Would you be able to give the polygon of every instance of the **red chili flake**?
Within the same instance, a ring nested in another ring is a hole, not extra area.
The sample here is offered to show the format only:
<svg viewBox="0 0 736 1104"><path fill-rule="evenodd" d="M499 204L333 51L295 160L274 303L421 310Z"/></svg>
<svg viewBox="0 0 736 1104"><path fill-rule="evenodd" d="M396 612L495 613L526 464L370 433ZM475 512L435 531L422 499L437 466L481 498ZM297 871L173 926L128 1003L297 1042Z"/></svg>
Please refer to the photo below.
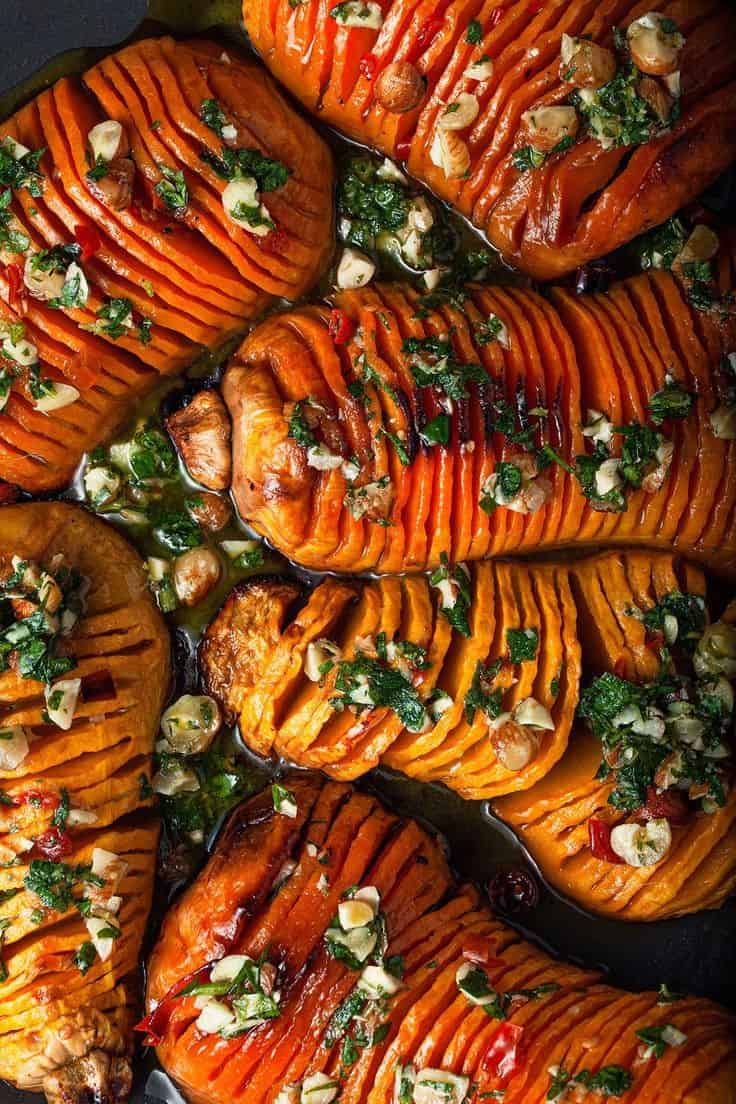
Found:
<svg viewBox="0 0 736 1104"><path fill-rule="evenodd" d="M9 288L8 299L8 303L11 309L17 313L22 313L24 298L22 270L18 264L8 264L5 270Z"/></svg>
<svg viewBox="0 0 736 1104"><path fill-rule="evenodd" d="M55 826L50 828L35 840L35 849L43 858L52 862L57 862L72 853L74 849L70 834Z"/></svg>
<svg viewBox="0 0 736 1104"><path fill-rule="evenodd" d="M369 53L361 57L359 64L359 71L366 80L373 81L375 77L378 65L378 60L373 54Z"/></svg>
<svg viewBox="0 0 736 1104"><path fill-rule="evenodd" d="M99 251L102 245L101 239L97 231L94 227L84 224L76 224L74 232L75 239L81 250L80 258L82 262L87 261Z"/></svg>
<svg viewBox="0 0 736 1104"><path fill-rule="evenodd" d="M482 1069L486 1072L492 1072L502 1081L506 1082L517 1073L523 1062L523 1058L521 1041L524 1031L524 1026L505 1022L499 1028L494 1035L482 1061Z"/></svg>
<svg viewBox="0 0 736 1104"><path fill-rule="evenodd" d="M411 143L408 139L403 141L398 142L396 146L396 155L399 160L405 161L408 159L411 149Z"/></svg>
<svg viewBox="0 0 736 1104"><path fill-rule="evenodd" d="M501 966L505 964L503 959L494 956L495 942L490 938L475 934L467 937L463 944L462 951L463 958L478 965Z"/></svg>
<svg viewBox="0 0 736 1104"><path fill-rule="evenodd" d="M162 1041L175 1005L176 998L191 984L204 980L209 977L213 963L209 963L186 976L174 985L162 999L155 1009L134 1026L134 1030L145 1034L144 1045L158 1046Z"/></svg>
<svg viewBox="0 0 736 1104"><path fill-rule="evenodd" d="M443 21L440 19L429 19L420 27L415 40L413 53L415 57L420 53L428 46L443 27Z"/></svg>
<svg viewBox="0 0 736 1104"><path fill-rule="evenodd" d="M684 794L677 790L668 790L659 794L654 786L647 786L647 802L632 814L634 820L648 820L664 818L675 824L683 824L690 818L690 807Z"/></svg>
<svg viewBox="0 0 736 1104"><path fill-rule="evenodd" d="M336 345L341 345L347 343L352 337L355 332L355 324L345 311L339 308L331 309L328 325L328 329L331 337Z"/></svg>
<svg viewBox="0 0 736 1104"><path fill-rule="evenodd" d="M611 831L611 825L606 821L597 817L591 817L588 822L589 843L592 854L597 858L607 862L620 864L624 861L612 848L610 843Z"/></svg>
<svg viewBox="0 0 736 1104"><path fill-rule="evenodd" d="M536 907L539 902L539 887L535 879L526 870L515 868L510 870L497 872L488 884L487 891L492 907L496 910L507 913L517 912L520 908L530 909Z"/></svg>
<svg viewBox="0 0 736 1104"><path fill-rule="evenodd" d="M534 15L539 13L543 9L545 5L545 0L530 0L528 9L530 13Z"/></svg>
<svg viewBox="0 0 736 1104"><path fill-rule="evenodd" d="M492 29L496 27L503 17L504 13L504 9L501 7L496 7L491 11L489 19L489 29Z"/></svg>

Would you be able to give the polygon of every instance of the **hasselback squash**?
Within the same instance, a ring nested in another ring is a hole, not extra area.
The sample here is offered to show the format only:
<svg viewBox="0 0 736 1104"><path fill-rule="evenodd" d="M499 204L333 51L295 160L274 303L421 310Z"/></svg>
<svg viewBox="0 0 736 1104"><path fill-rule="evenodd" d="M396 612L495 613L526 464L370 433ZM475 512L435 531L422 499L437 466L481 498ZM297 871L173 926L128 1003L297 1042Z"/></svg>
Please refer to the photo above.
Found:
<svg viewBox="0 0 736 1104"><path fill-rule="evenodd" d="M272 72L314 112L352 137L406 163L410 172L467 216L513 264L540 280L555 277L610 251L673 214L696 196L735 158L736 142L732 121L736 103L736 14L726 0L652 0L648 5L625 0L457 0L435 3L401 0L295 3L291 0L243 0L243 15L250 38Z"/></svg>
<svg viewBox="0 0 736 1104"><path fill-rule="evenodd" d="M45 1090L49 1100L73 1104L93 1100L125 1100L131 1081L132 1028L137 1014L139 955L152 894L158 834L149 782L152 747L169 681L169 636L150 598L141 560L122 537L79 507L60 503L36 503L0 508L0 946L0 1076L25 1089Z"/></svg>
<svg viewBox="0 0 736 1104"><path fill-rule="evenodd" d="M82 453L106 438L129 415L135 401L162 378L180 371L207 347L213 348L234 335L274 297L298 298L321 272L332 247L332 170L329 149L285 102L261 68L206 41L177 42L167 37L140 41L102 60L79 81L65 78L52 85L0 126L0 477L36 493L68 483Z"/></svg>
<svg viewBox="0 0 736 1104"><path fill-rule="evenodd" d="M732 1016L704 999L685 997L665 1005L656 992L628 994L603 983L594 971L554 961L494 918L473 887L455 887L439 844L413 822L398 819L367 794L302 776L258 796L236 810L204 872L168 914L150 963L146 1030L165 1069L195 1104L331 1102L338 1097L342 1104L396 1104L397 1100L454 1103L501 1098L505 1104L532 1104L589 1093L645 1104L732 1104L736 1097L736 1041Z"/></svg>
<svg viewBox="0 0 736 1104"><path fill-rule="evenodd" d="M314 569L387 572L438 567L443 552L454 562L572 545L639 544L675 548L724 571L736 571L736 482L733 475L734 443L713 416L733 394L726 379L735 342L731 322L696 310L671 275L655 271L625 280L604 293L581 296L556 288L548 300L529 290L469 286L464 302L429 304L410 288L386 284L340 294L332 316L319 305L271 317L249 335L226 373L222 390L233 420L234 495L242 516L289 558ZM733 284L727 256L719 269L724 288ZM339 342L329 334L336 313L341 326Z"/></svg>

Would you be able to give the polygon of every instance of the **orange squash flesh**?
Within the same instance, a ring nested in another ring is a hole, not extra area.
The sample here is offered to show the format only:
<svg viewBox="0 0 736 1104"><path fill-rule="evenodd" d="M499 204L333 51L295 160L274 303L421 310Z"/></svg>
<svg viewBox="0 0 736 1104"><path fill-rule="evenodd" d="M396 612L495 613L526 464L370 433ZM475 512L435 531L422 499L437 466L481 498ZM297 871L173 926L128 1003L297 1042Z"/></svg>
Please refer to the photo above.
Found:
<svg viewBox="0 0 736 1104"><path fill-rule="evenodd" d="M158 819L153 815L151 798L142 795L141 778L150 778L153 744L163 702L168 691L169 644L167 631L149 596L143 566L131 547L113 530L78 507L56 502L5 506L0 509L0 567L5 575L13 555L45 564L58 552L90 582L84 613L68 640L69 653L78 661L68 677L90 678L101 690L80 699L68 732L42 720L45 703L42 683L21 678L11 668L0 675L0 708L4 725L21 724L31 736L29 755L12 771L0 771L0 840L5 848L19 835L33 841L49 829L59 796L66 789L71 808L85 810L97 817L93 823L67 829L74 849L64 860L72 865L89 863L94 847L112 852L129 864L118 891L123 900L118 916L122 933L106 961L97 957L85 974L73 962L74 955L89 936L81 915L73 908L63 914L45 906L24 884L30 861L43 856L32 849L0 872L0 920L5 927L3 955L8 978L0 984L0 1076L25 1089L49 1089L58 1078L75 1077L76 1061L103 1054L125 1066L132 1051L132 1028L137 1012L136 980L141 945L152 895L158 837ZM35 804L25 797L35 793L49 799Z"/></svg>
<svg viewBox="0 0 736 1104"><path fill-rule="evenodd" d="M36 410L23 372L13 384L10 399L0 415L0 476L36 494L68 484L82 454L110 436L130 414L137 400L164 378L178 373L207 347L217 347L236 335L273 297L298 298L310 287L324 267L332 247L332 163L328 148L285 102L261 67L203 41L180 43L166 37L138 42L99 62L78 82L64 77L0 126L0 132L31 149L42 149L43 194L36 198L23 189L14 190L10 211L34 252L75 241L80 231L96 238L93 255L80 261L90 289L85 307L55 309L23 291L18 302L10 280L22 277L25 255L5 253L0 268L0 317L6 322L26 324L26 337L37 346L42 377L75 386L81 393L75 403L45 414ZM263 238L247 232L226 214L222 200L225 182L199 156L204 149L220 155L220 138L199 119L203 100L216 100L238 132L237 144L281 161L291 172L284 186L266 194L275 230ZM136 170L132 200L123 210L115 210L90 190L88 132L106 118L122 123ZM134 324L118 333L91 332L98 311L114 298L131 302ZM171 212L155 192L163 166L183 174L189 201L181 212ZM143 318L151 324L143 341L137 327Z"/></svg>
<svg viewBox="0 0 736 1104"><path fill-rule="evenodd" d="M409 171L481 229L509 262L537 279L552 279L612 250L672 215L693 199L735 158L736 147L732 121L736 99L736 21L730 4L705 0L674 4L653 0L647 10L631 0L548 2L541 6L521 0L507 2L380 0L380 29L341 24L329 2L295 5L286 0L243 0L243 18L252 42L273 74L313 112L351 137L407 164ZM569 103L572 86L560 80L561 36L584 37L613 49L613 28L625 28L646 10L664 12L677 21L686 41L680 60L682 79L681 114L676 122L639 147L606 148L587 135L534 170L520 171L514 163L513 152L530 144L521 117L531 108ZM459 132L468 152L471 167L456 180L430 157L442 113L460 94L477 97L479 111L474 121ZM409 62L426 82L424 94L413 109L399 114L382 105L379 82L390 65ZM493 64L493 73L480 81L467 74L469 66L483 57ZM481 40L473 42L477 23Z"/></svg>
<svg viewBox="0 0 736 1104"><path fill-rule="evenodd" d="M728 461L735 446L714 436L709 416L718 404L715 384L718 364L730 345L727 329L696 313L671 275L655 273L627 279L604 294L580 296L555 288L547 301L530 291L470 287L464 307L418 311L418 295L410 289L385 284L339 295L338 305L356 326L352 339L336 346L328 334L325 310L312 306L266 320L248 336L226 371L222 391L233 420L234 495L241 515L291 560L317 570L390 572L436 568L444 551L454 561L586 545L641 545L678 550L725 574L736 574L736 486ZM520 514L500 506L489 516L480 506L483 485L498 461L514 460L523 450L497 430L498 403L547 412L529 419L536 449L548 446L568 465L592 447L581 431L591 409L603 412L614 425L649 422L648 399L664 385L668 371L696 398L689 416L664 427L675 448L671 466L659 491L627 490L627 509L621 513L595 511L583 494L576 478L555 462L542 473L551 486L548 498L535 513ZM465 399L453 402L448 443L429 445L420 437L426 423L442 411L431 387L416 387L402 343L409 337L423 338L449 334L458 364L481 364L489 381L469 383ZM351 507L351 485L342 469L318 470L288 430L294 401L317 402L329 449L359 463L358 488L388 481L389 502L378 520ZM477 328L494 314L508 330L508 343L480 343ZM372 370L362 402L351 392L365 360Z"/></svg>
<svg viewBox="0 0 736 1104"><path fill-rule="evenodd" d="M709 1001L687 997L663 1009L654 993L629 994L602 983L596 972L555 961L496 920L473 888L455 886L438 844L418 826L389 814L375 799L348 786L300 775L285 780L298 806L294 820L274 813L267 791L238 808L204 871L168 914L149 965L148 1008L159 1009L159 1061L189 1099L199 1104L272 1104L287 1086L299 1087L316 1071L340 1083L340 1098L352 1104L390 1104L394 1101L396 1067L411 1065L466 1076L479 1094L505 1092L503 1099L518 1104L543 1104L551 1083L550 1066L562 1065L572 1076L618 1063L633 1074L631 1088L619 1098L644 1104L732 1104L736 1098L732 1074L736 1061L734 1018ZM399 992L384 1001L378 1019L387 1025L373 1046L355 1048L355 1061L344 1064L341 1037L331 1043L325 1036L336 1009L353 992L359 973L329 955L323 937L345 887L375 885L388 933L387 955L400 956L404 974ZM253 959L263 952L278 971L280 1016L230 1040L196 1027L199 1011L191 997L166 998L183 979L228 954L249 954ZM482 956L489 981L499 993L550 987L536 998L512 1002L505 1021L494 1020L459 991L455 975L468 953ZM642 1058L637 1030L669 1022L688 1036L680 1047L669 1046L656 1062ZM499 1075L500 1039L511 1030L520 1037L519 1060Z"/></svg>

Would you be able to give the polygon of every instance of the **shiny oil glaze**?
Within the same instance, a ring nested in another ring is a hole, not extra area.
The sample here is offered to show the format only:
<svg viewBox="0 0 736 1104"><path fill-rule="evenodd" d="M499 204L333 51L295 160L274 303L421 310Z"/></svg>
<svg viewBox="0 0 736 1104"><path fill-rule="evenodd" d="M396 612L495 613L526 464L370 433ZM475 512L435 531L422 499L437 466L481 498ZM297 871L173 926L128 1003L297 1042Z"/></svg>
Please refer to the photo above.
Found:
<svg viewBox="0 0 736 1104"><path fill-rule="evenodd" d="M437 783L421 784L380 768L358 784L379 794L397 813L417 818L446 842L457 876L484 885L497 871L518 867L532 873L541 886L539 903L532 909L522 907L505 919L561 957L606 969L612 981L630 989L654 988L664 981L677 990L688 990L736 1006L736 906L733 902L720 910L654 924L629 924L593 917L544 886L537 867L511 831L490 812L486 803L466 801ZM208 34L227 44L247 45L239 19L239 0L149 0L149 16L135 32L135 37L167 31L177 34ZM200 635L233 584L233 574L226 574L207 600L193 610L180 609L168 616L176 654L172 696L198 689L196 649ZM84 70L108 49L78 49L56 56L62 46L50 26L46 30L48 64L33 77L0 97L1 118L58 77ZM220 351L203 353L181 380L169 382L142 403L133 420L179 404L184 393L219 378L234 343ZM137 1060L133 1104L181 1104L182 1098L148 1051ZM236 730L228 733L228 742L246 762L253 787L258 788L274 776L288 771L288 763L263 763L245 748ZM151 945L168 902L181 891L185 883L159 882L144 953ZM297 568L271 549L258 573L297 575L307 586L314 585L320 576ZM115 514L106 519L121 528L145 556L158 550L151 534L124 524ZM358 152L359 148L321 127L339 162ZM460 217L449 216L461 240L477 248L484 244ZM524 282L497 260L488 277L495 282ZM196 489L183 470L170 504L176 507L183 495ZM0 1084L0 1104L35 1099ZM244 537L248 529L236 520L217 539ZM82 500L81 472L62 496L71 500ZM332 283L330 270L310 298L329 293ZM77 0L78 9L99 12L100 2ZM401 275L396 266L387 265L384 276ZM218 834L215 829L206 844L209 850ZM269 313L286 305L277 303Z"/></svg>

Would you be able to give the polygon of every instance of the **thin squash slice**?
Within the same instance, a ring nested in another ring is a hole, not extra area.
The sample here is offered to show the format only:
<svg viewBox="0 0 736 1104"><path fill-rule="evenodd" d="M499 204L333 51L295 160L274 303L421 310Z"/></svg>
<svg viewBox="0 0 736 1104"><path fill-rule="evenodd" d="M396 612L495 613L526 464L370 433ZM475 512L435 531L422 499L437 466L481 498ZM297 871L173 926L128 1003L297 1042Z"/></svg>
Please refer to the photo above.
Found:
<svg viewBox="0 0 736 1104"><path fill-rule="evenodd" d="M646 6L628 0L454 1L383 0L367 3L295 3L291 0L243 0L243 18L251 40L268 67L310 110L351 137L403 162L409 171L473 222L512 264L538 279L555 278L607 253L669 217L694 198L735 158L736 142L732 122L736 101L736 14L727 0L652 1Z"/></svg>
<svg viewBox="0 0 736 1104"><path fill-rule="evenodd" d="M284 101L263 69L204 40L179 43L166 37L137 42L102 60L78 81L64 77L0 125L1 150L12 185L2 191L3 246L0 250L0 335L4 341L0 374L0 477L37 494L68 483L82 454L110 435L130 413L136 401L165 377L178 373L207 348L220 347L274 298L297 299L315 282L332 249L332 162L328 148Z"/></svg>
<svg viewBox="0 0 736 1104"><path fill-rule="evenodd" d="M0 854L0 942L2 946L0 993L0 1076L25 1090L45 1091L49 1100L76 1104L91 1099L126 1100L131 1080L132 1026L136 1018L138 961L153 890L159 828L149 785L153 744L169 681L169 644L167 631L149 596L142 561L121 536L80 508L64 503L34 503L0 508Z"/></svg>
<svg viewBox="0 0 736 1104"><path fill-rule="evenodd" d="M275 803L267 790L235 811L204 871L167 915L148 967L148 1015L141 1025L166 1071L195 1104L263 1104L336 1099L354 1104L392 1104L401 1099L463 1101L473 1086L480 1099L502 1098L507 1104L543 1104L556 1086L604 1088L627 1104L732 1104L735 1099L736 1045L733 1017L713 1003L692 996L661 1006L656 993L630 994L604 984L596 972L554 960L495 919L474 888L455 886L439 843L415 823L393 816L373 797L341 784L302 775L287 777Z"/></svg>
<svg viewBox="0 0 736 1104"><path fill-rule="evenodd" d="M382 285L339 294L332 316L318 305L271 317L250 334L227 369L222 392L233 420L233 493L242 516L290 559L315 570L397 572L438 568L443 552L454 562L570 546L643 545L677 550L729 575L736 573L736 482L733 477L735 443L718 425L724 402L722 359L733 349L734 335L714 317L696 312L673 276L655 271L625 280L606 293L580 296L555 288L548 300L529 290L469 287L462 307L446 304L427 309L407 286ZM337 314L343 339L334 342L329 327Z"/></svg>

